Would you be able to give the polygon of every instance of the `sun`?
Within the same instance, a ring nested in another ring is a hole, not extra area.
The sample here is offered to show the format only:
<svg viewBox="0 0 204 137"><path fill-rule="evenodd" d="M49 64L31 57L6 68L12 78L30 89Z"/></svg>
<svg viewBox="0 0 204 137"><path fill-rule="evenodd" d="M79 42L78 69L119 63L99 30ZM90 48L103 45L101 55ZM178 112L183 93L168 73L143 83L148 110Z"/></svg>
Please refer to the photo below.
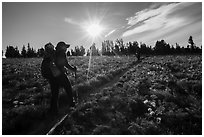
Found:
<svg viewBox="0 0 204 137"><path fill-rule="evenodd" d="M86 29L86 30L91 37L94 38L98 36L102 33L103 29L103 28L100 24L96 23L91 23L93 24L88 25Z"/></svg>

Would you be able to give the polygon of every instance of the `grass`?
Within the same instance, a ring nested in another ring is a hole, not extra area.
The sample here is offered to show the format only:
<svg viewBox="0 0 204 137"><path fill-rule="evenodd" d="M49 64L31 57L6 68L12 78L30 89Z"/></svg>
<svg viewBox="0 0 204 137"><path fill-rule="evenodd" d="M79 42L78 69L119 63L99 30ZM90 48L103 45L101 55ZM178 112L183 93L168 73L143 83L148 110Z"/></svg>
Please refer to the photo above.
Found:
<svg viewBox="0 0 204 137"><path fill-rule="evenodd" d="M88 134L93 134L100 135L105 134L114 135L129 134L150 135L154 134L171 135L202 135L202 85L201 69L201 56L178 56L174 57L170 56L160 56L158 57L150 57L145 59L138 65L132 68L122 76L118 83L110 87L105 89L98 93L92 94L89 100L85 101L78 106L76 110L73 110L68 118L56 134L77 134L81 135ZM177 76L178 73L182 73L182 77ZM194 74L198 77L193 78Z"/></svg>
<svg viewBox="0 0 204 137"><path fill-rule="evenodd" d="M50 97L50 88L48 83L41 75L40 70L41 58L34 58L32 59L3 59L2 66L2 85L3 89L2 94L3 117L2 121L3 125L3 134L29 134L28 129L32 129L32 125L34 125L42 120L42 119L47 113L49 107ZM110 81L123 70L131 64L133 59L126 57L117 58L107 57L93 57L91 63L92 65L90 69L89 76L89 81L87 81L88 64L89 58L87 57L70 57L68 60L71 65L76 65L78 69L77 75L77 79L74 79L74 74L70 73L69 77L74 89L78 91L81 99L88 93L93 90ZM67 102L67 96L63 89L61 93L60 91L59 102L60 106L66 106Z"/></svg>

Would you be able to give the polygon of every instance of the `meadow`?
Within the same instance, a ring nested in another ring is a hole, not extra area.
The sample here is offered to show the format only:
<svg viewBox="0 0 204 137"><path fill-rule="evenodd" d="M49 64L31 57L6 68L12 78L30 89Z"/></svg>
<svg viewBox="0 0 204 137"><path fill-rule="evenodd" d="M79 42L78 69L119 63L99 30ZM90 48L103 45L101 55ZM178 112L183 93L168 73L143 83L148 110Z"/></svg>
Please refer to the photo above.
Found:
<svg viewBox="0 0 204 137"><path fill-rule="evenodd" d="M55 130L54 134L95 134L99 135L104 134L164 134L162 135L202 134L202 56L192 56L155 56L143 57L139 63L135 57L92 57L91 64L89 67L89 57L69 57L68 59L71 65L76 65L78 69L76 78L70 71L69 77L75 91L78 91L79 97L79 102L75 109L71 110L67 119ZM48 117L47 111L49 107L50 92L49 83L40 75L40 68L41 58L35 58L31 59L3 59L2 66L2 93L2 122L3 134L42 134L42 132L32 132L42 121ZM61 90L59 99L61 108L66 105L66 94Z"/></svg>
<svg viewBox="0 0 204 137"><path fill-rule="evenodd" d="M40 122L47 117L47 113L49 106L51 93L50 92L50 88L47 80L42 77L40 67L43 58L32 58L30 59L3 59L2 66L2 88L3 86L2 95L2 102L3 110L2 108L3 116L3 134L29 134L38 124ZM134 62L134 57L92 57L91 61L89 57L69 57L68 59L70 64L78 67L76 78L72 72L69 72L69 77L72 84L74 90L79 92L79 101L83 100L85 95L104 84L110 82L115 76L119 74L125 69L132 63ZM67 106L67 97L66 93L60 90L59 103L60 106Z"/></svg>

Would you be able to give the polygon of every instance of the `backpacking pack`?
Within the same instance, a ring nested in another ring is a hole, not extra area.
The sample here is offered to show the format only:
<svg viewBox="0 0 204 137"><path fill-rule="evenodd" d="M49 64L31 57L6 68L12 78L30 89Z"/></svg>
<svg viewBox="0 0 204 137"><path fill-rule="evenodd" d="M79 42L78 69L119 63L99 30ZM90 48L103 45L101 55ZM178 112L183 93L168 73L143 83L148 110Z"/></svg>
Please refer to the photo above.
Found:
<svg viewBox="0 0 204 137"><path fill-rule="evenodd" d="M52 72L50 66L51 60L48 58L44 58L41 64L41 73L44 78L48 79L52 78Z"/></svg>
<svg viewBox="0 0 204 137"><path fill-rule="evenodd" d="M45 45L45 52L43 60L41 66L41 73L44 78L48 79L59 76L60 75L60 71L56 66L54 62L55 54L54 46L50 43L49 43Z"/></svg>

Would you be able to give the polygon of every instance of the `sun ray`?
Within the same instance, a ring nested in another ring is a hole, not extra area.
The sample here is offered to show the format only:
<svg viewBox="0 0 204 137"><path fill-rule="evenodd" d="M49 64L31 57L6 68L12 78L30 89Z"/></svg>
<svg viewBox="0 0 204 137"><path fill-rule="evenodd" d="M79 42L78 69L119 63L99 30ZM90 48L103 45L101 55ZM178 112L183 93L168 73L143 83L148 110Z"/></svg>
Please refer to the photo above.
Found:
<svg viewBox="0 0 204 137"><path fill-rule="evenodd" d="M96 20L92 20L90 21L85 23L83 27L84 29L87 33L89 37L90 39L91 37L91 42L92 44L90 49L88 68L87 76L87 80L89 80L89 75L91 67L92 57L92 47L94 43L94 41L98 38L100 38L102 33L104 29L102 25L100 25L100 20L98 20L94 19Z"/></svg>

